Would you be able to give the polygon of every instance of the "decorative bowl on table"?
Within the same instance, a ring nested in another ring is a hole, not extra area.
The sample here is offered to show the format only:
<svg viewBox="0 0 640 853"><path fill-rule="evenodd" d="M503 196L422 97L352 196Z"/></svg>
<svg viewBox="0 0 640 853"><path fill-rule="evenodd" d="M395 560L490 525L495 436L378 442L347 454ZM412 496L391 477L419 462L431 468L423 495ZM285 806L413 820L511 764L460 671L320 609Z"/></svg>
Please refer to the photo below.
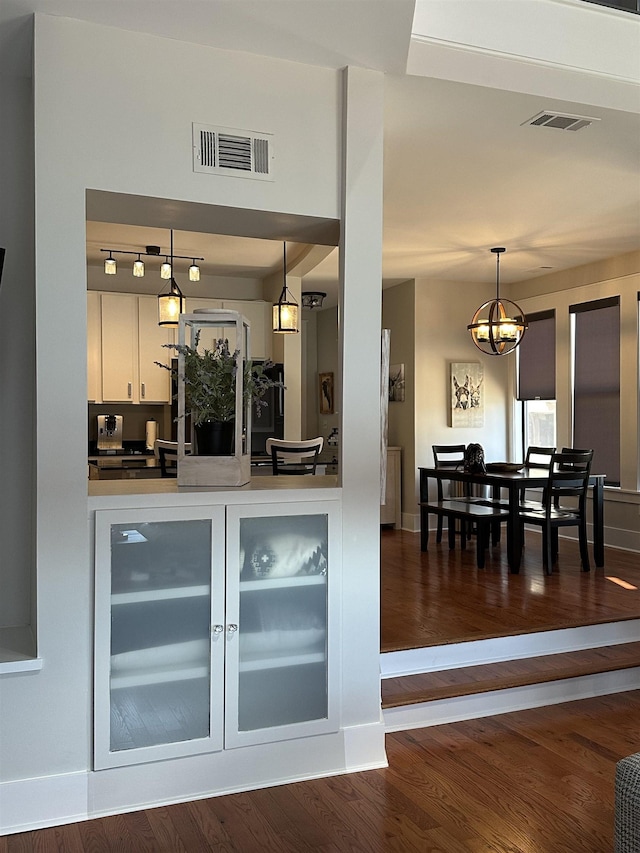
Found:
<svg viewBox="0 0 640 853"><path fill-rule="evenodd" d="M487 472L504 473L512 473L521 471L525 467L523 463L494 462L492 463L486 463L486 468Z"/></svg>

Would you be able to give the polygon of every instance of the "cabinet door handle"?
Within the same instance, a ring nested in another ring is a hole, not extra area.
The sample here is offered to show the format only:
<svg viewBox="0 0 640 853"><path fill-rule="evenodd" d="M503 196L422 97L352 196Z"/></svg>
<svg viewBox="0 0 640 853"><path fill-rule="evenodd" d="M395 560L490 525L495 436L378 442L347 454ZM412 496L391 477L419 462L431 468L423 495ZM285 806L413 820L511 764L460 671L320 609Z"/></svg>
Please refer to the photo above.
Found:
<svg viewBox="0 0 640 853"><path fill-rule="evenodd" d="M145 383L141 383L141 397L144 398L145 398Z"/></svg>
<svg viewBox="0 0 640 853"><path fill-rule="evenodd" d="M238 625L232 623L227 626L227 630L229 634L234 634L238 629Z"/></svg>
<svg viewBox="0 0 640 853"><path fill-rule="evenodd" d="M132 396L132 384L130 381L128 384L128 397L131 398Z"/></svg>
<svg viewBox="0 0 640 853"><path fill-rule="evenodd" d="M211 626L211 632L212 636L220 635L224 630L224 626L221 624L216 624Z"/></svg>

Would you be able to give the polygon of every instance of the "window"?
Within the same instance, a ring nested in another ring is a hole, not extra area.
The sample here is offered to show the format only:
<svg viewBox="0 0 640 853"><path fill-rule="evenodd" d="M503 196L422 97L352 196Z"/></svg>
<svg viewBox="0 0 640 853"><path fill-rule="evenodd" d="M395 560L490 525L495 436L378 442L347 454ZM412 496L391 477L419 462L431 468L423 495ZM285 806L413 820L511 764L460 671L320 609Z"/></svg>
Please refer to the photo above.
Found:
<svg viewBox="0 0 640 853"><path fill-rule="evenodd" d="M606 485L620 485L620 324L619 297L611 298L570 306L570 312L573 316L574 354L573 423L573 442L576 447L594 449L592 469L595 473L606 473Z"/></svg>
<svg viewBox="0 0 640 853"><path fill-rule="evenodd" d="M529 445L550 447L556 445L556 417L555 314L554 310L528 315L528 329L521 342L518 352L518 398L523 404L522 410L523 424L523 458Z"/></svg>

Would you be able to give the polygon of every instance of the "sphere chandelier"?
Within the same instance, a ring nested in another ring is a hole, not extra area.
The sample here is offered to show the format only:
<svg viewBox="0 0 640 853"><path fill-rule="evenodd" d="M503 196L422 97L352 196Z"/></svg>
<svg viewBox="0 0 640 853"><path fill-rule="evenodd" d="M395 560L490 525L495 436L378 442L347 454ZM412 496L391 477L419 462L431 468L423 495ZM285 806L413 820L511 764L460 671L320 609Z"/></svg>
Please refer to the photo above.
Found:
<svg viewBox="0 0 640 853"><path fill-rule="evenodd" d="M500 255L507 249L500 247L489 250L496 255L496 298L482 304L475 313L470 324L467 326L476 347L486 354L495 356L504 355L514 351L521 341L528 327L527 321L523 311L516 303L500 297L499 289Z"/></svg>

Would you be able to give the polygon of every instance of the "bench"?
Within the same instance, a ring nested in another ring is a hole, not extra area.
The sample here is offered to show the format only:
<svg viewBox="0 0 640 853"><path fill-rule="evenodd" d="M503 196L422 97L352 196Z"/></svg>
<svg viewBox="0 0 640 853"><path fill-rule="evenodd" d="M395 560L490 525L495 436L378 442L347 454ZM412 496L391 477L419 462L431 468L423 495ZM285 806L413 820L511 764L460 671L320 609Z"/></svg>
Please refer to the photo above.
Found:
<svg viewBox="0 0 640 853"><path fill-rule="evenodd" d="M472 499L450 499L434 502L420 502L421 524L421 550L427 551L429 533L428 526L428 515L433 514L440 518L447 518L448 524L448 542L450 551L455 548L455 521L461 521L461 529L460 540L462 549L466 548L466 532L469 527L476 529L476 558L478 568L484 568L485 562L485 551L489 544L489 535L499 524L508 520L509 514L507 509L497 506L485 505Z"/></svg>

